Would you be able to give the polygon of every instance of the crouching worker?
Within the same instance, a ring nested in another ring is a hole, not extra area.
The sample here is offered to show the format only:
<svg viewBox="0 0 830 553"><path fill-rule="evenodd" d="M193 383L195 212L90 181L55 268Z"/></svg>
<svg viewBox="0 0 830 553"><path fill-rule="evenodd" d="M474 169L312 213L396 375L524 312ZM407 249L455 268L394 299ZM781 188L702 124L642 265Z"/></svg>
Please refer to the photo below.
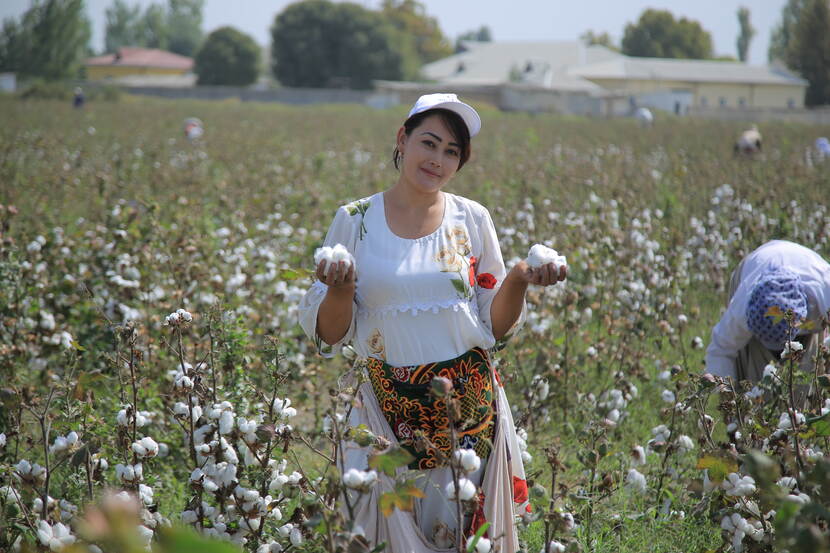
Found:
<svg viewBox="0 0 830 553"><path fill-rule="evenodd" d="M821 320L830 308L830 264L814 251L795 243L781 240L774 240L764 244L744 258L734 271L730 279L727 309L712 331L711 340L706 353L706 372L718 376L754 382L761 380L766 365L780 358L787 341L799 341L804 347L801 369L812 371L822 325ZM811 321L802 329L791 329L787 321L767 315L769 308L776 306L783 312L791 310L799 321Z"/></svg>

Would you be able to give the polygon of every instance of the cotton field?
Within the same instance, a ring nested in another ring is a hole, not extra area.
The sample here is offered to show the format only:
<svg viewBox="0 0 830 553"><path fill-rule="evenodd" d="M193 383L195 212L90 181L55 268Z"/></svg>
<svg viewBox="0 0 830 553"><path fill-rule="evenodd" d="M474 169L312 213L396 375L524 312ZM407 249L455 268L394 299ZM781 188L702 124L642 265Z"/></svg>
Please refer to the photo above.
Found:
<svg viewBox="0 0 830 553"><path fill-rule="evenodd" d="M353 107L177 102L131 98L76 110L65 104L0 98L0 505L0 551L176 551L188 539L209 551L373 551L348 514L379 476L404 464L378 435L346 425L355 389L341 377L352 364L353 351L323 360L297 324L297 305L311 281L315 254L337 207L379 191L397 178L390 157L404 108L382 111ZM813 146L830 128L763 124L764 152L751 159L733 157L732 145L743 124L658 117L650 128L631 120L580 120L547 115L503 114L482 106L483 131L473 141L473 156L449 188L490 208L507 266L525 258L537 242L568 257L569 279L553 287L529 290L526 325L495 359L510 398L527 474L531 507L520 517L522 549L529 552L830 551L830 380L823 374L830 361L830 342L818 349L812 374L793 370L803 355L794 341L754 387L703 375L703 352L725 303L729 274L744 255L771 238L787 238L830 258L830 161ZM336 441L344 436L377 450L371 470L338 473ZM462 476L447 494L472 513L478 490L464 475L479 468L480 458L459 451L452 462ZM386 503L390 510L410 507L413 494L402 482ZM199 116L204 134L192 140L181 133L181 120ZM492 552L491 540L481 535L459 545L459 550Z"/></svg>

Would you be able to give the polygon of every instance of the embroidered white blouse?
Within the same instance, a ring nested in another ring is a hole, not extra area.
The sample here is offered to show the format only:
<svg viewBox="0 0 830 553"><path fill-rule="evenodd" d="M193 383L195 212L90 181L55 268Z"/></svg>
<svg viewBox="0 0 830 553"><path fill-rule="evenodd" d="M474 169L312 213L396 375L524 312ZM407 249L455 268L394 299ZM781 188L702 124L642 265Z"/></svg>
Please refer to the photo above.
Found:
<svg viewBox="0 0 830 553"><path fill-rule="evenodd" d="M493 222L487 209L474 201L444 192L445 206L443 219L439 227L429 235L416 239L401 238L391 231L386 220L383 193L378 193L339 208L324 241L325 247L341 243L354 255L357 278L352 320L346 335L336 344L326 344L316 334L316 324L319 307L326 294L327 286L317 280L307 292L299 305L300 323L306 333L314 339L322 356L331 357L344 345L351 343L359 356L379 358L394 366L408 366L452 359L475 347L490 349L496 344L492 331L490 307L506 273ZM525 319L525 305L521 316L509 333L513 333Z"/></svg>

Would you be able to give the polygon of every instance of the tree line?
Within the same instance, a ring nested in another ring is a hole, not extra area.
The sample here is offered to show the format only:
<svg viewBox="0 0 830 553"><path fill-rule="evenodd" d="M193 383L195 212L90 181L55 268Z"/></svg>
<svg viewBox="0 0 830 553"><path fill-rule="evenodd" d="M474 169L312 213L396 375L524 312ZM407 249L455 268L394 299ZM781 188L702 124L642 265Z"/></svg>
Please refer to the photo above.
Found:
<svg viewBox="0 0 830 553"><path fill-rule="evenodd" d="M270 30L270 72L284 86L313 87L369 88L373 80L416 80L421 66L461 50L465 40L492 41L490 30L486 26L463 33L453 45L441 30L436 19L428 15L423 4L416 0L384 0L376 11L353 3L335 3L328 0L304 0L292 4L276 15ZM106 11L105 49L109 54L127 45L163 49L195 58L195 68L200 84L250 85L261 72L261 48L251 36L228 26L204 36L202 29L204 0L167 0L166 4L152 4L143 9L124 0L115 0ZM90 26L84 11L84 0L37 0L21 18L4 20L0 34L0 71L15 71L23 77L62 79L76 77L83 58L89 55ZM782 63L809 81L806 104L830 104L830 0L788 0L782 11L781 21L772 33L769 60ZM698 59L713 59L713 38L699 23L664 10L646 9L635 22L626 24L620 46L615 45L608 34L588 31L580 37L590 44L600 44L631 56ZM743 6L737 13L739 31L736 42L737 58L744 62L755 31L750 22L750 11Z"/></svg>

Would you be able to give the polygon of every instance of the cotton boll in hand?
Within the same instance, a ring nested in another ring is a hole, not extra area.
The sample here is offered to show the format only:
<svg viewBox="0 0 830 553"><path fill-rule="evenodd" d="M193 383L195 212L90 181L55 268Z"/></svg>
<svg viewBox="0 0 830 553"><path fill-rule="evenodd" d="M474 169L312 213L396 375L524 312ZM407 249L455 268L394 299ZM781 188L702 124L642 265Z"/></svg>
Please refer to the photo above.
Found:
<svg viewBox="0 0 830 553"><path fill-rule="evenodd" d="M355 264L355 260L346 247L341 244L336 244L334 247L324 246L315 250L314 259L315 266L319 266L322 261L326 261L326 273L336 263L342 261L350 263L353 267Z"/></svg>
<svg viewBox="0 0 830 553"><path fill-rule="evenodd" d="M552 262L557 270L564 266L567 267L567 260L565 256L559 255L557 251L540 244L535 244L530 249L526 261L530 267L537 268Z"/></svg>

